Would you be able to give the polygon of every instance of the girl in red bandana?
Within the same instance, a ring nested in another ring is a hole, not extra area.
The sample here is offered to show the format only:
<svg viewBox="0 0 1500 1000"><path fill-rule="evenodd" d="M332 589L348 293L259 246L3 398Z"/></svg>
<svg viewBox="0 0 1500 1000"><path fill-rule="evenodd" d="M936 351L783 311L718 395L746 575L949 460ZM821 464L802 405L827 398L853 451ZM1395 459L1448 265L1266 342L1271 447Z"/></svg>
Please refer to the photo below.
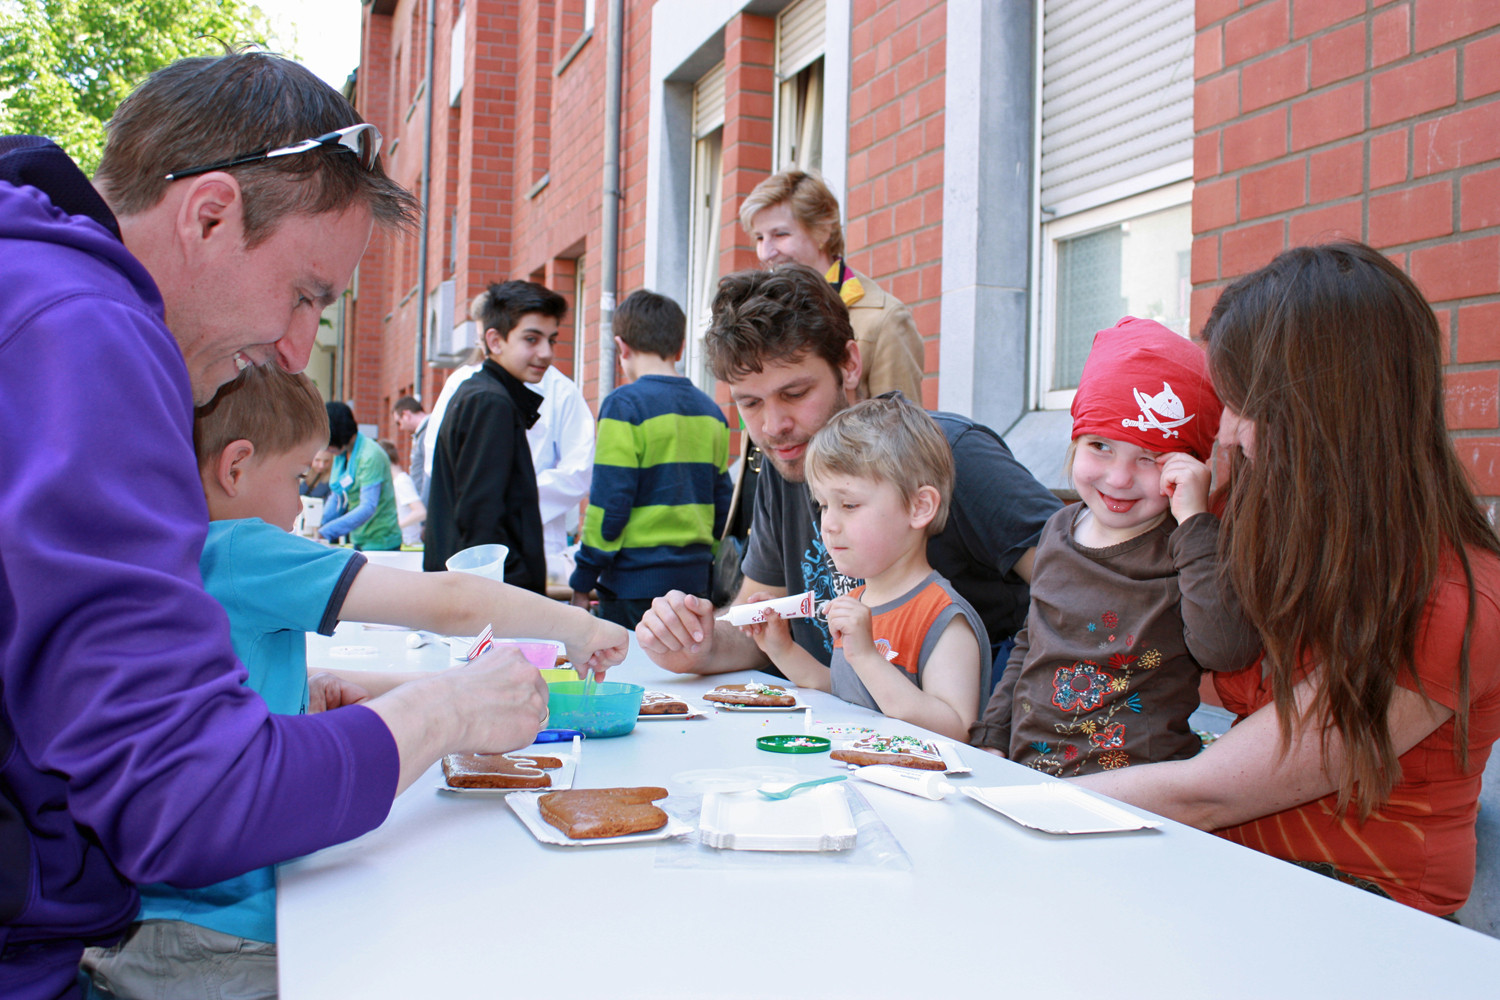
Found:
<svg viewBox="0 0 1500 1000"><path fill-rule="evenodd" d="M1201 348L1157 323L1129 317L1097 334L1071 409L1074 421L1068 467L1080 500L1051 517L1038 543L1028 619L983 716L970 732L974 744L1051 774L1069 777L1141 763L1191 757L1202 747L1186 721L1197 705L1201 670L1235 670L1254 659L1260 642L1222 581L1218 556L1219 519L1209 510L1210 456L1221 413Z"/></svg>

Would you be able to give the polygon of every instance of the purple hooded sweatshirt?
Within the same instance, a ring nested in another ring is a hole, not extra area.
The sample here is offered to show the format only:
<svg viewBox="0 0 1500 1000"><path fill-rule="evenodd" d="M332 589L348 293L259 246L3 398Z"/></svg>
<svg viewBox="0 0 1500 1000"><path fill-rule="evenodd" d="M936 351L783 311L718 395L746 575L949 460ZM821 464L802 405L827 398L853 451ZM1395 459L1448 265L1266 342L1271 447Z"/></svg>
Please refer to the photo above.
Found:
<svg viewBox="0 0 1500 1000"><path fill-rule="evenodd" d="M136 882L162 881L198 887L358 836L383 821L395 791L400 760L392 737L376 713L358 706L312 716L271 716L232 652L226 612L203 591L198 564L209 518L194 460L190 379L153 279L121 243L115 221L76 166L53 144L29 137L0 139L0 997L31 999L74 996L81 949L116 939L137 912Z"/></svg>

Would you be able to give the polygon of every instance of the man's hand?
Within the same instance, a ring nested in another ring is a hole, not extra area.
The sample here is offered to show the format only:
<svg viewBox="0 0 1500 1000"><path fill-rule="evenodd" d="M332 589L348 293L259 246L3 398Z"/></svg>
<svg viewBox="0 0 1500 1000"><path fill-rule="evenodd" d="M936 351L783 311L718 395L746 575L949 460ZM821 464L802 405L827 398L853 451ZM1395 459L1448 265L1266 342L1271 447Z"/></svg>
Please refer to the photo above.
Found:
<svg viewBox="0 0 1500 1000"><path fill-rule="evenodd" d="M539 671L514 647L500 647L465 665L409 681L366 703L389 728L401 756L396 793L410 786L433 762L448 752L506 753L529 745L547 717L548 688Z"/></svg>
<svg viewBox="0 0 1500 1000"><path fill-rule="evenodd" d="M789 621L773 611L767 611L765 619L761 622L741 627L743 631L753 639L760 650L774 662L794 646ZM763 592L749 594L744 603L755 603L772 599L779 595Z"/></svg>
<svg viewBox="0 0 1500 1000"><path fill-rule="evenodd" d="M363 703L369 700L370 696L369 692L361 686L328 672L319 672L309 677L309 702L306 714L313 714L349 705Z"/></svg>
<svg viewBox="0 0 1500 1000"><path fill-rule="evenodd" d="M700 667L710 659L713 650L715 624L713 602L676 590L655 599L636 629L636 638L640 646L655 663L670 671L681 673L701 672Z"/></svg>
<svg viewBox="0 0 1500 1000"><path fill-rule="evenodd" d="M517 649L500 647L491 650L465 666L449 670L438 676L451 680L450 707L459 715L461 736L449 752L505 753L530 745L539 729L543 728L548 712L548 688L537 669Z"/></svg>

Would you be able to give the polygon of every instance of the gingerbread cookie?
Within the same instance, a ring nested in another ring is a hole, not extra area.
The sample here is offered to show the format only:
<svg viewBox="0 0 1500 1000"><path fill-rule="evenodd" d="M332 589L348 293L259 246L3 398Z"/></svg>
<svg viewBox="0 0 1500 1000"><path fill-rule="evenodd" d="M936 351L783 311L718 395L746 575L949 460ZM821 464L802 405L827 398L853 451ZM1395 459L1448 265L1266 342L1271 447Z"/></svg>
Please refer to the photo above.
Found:
<svg viewBox="0 0 1500 1000"><path fill-rule="evenodd" d="M664 692L646 691L643 696L638 715L646 715L688 714L689 710L687 703Z"/></svg>
<svg viewBox="0 0 1500 1000"><path fill-rule="evenodd" d="M882 764L926 770L946 771L947 765L935 744L912 736L888 736L874 735L857 740L847 748L833 751L830 755L833 759L860 766Z"/></svg>
<svg viewBox="0 0 1500 1000"><path fill-rule="evenodd" d="M667 796L667 790L660 787L640 787L572 790L549 793L538 798L539 813L547 822L573 839L592 839L621 836L661 829L668 821L668 814L650 803Z"/></svg>
<svg viewBox="0 0 1500 1000"><path fill-rule="evenodd" d="M443 758L442 765L446 783L453 788L538 788L551 787L551 778L544 771L561 768L562 763L558 758L545 756L490 754L449 754Z"/></svg>
<svg viewBox="0 0 1500 1000"><path fill-rule="evenodd" d="M722 685L703 695L705 700L722 703L763 707L789 707L796 704L796 698L781 687L753 682L741 685Z"/></svg>

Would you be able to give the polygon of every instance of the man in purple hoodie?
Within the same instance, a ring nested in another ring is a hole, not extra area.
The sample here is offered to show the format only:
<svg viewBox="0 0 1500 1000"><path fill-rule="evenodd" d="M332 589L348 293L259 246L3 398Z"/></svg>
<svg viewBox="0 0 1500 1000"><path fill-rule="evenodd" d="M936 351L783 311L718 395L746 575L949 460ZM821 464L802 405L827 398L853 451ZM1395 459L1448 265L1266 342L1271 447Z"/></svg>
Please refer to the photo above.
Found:
<svg viewBox="0 0 1500 1000"><path fill-rule="evenodd" d="M136 881L203 885L359 835L381 823L393 798L445 751L506 751L529 744L546 714L546 685L511 651L412 683L368 703L310 716L271 716L233 655L225 613L202 589L198 566L208 518L191 441L193 408L248 363L273 363L298 372L307 362L322 309L343 290L374 229L410 227L414 201L379 168L377 135L339 95L297 64L257 52L180 62L157 73L126 100L112 120L95 188L57 146L37 137L0 138L0 427L0 695L0 997L75 997L80 950L114 940L137 911ZM623 653L576 650L599 668Z"/></svg>

